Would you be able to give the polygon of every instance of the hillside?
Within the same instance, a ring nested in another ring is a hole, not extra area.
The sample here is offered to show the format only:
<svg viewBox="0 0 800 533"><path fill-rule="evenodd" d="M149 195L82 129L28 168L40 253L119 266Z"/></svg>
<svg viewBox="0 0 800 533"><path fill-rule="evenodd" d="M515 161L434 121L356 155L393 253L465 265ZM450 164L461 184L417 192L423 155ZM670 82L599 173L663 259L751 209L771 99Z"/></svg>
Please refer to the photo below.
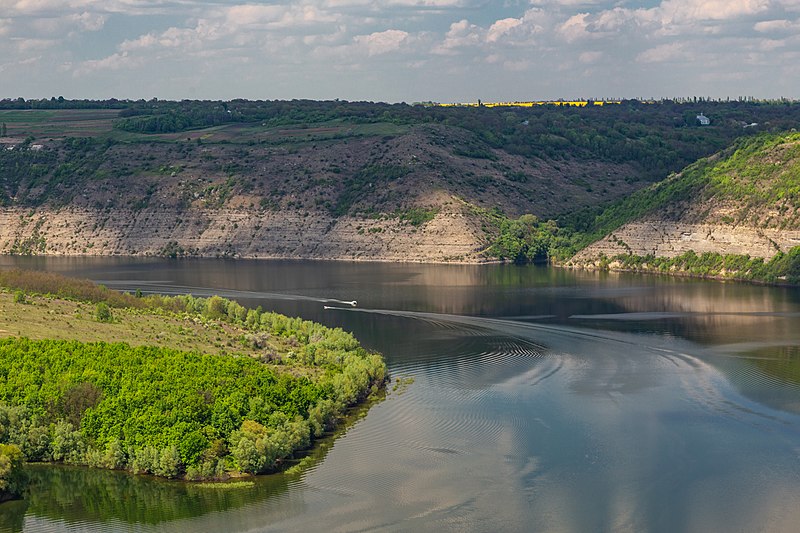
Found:
<svg viewBox="0 0 800 533"><path fill-rule="evenodd" d="M635 256L661 258L672 258L688 254L747 255L751 257L769 259L800 245L800 133L786 133L760 136L741 140L730 148L712 157L702 160L665 180L639 192L607 209L594 220L594 226L587 236L602 234L606 235L582 250L571 260L571 264L591 264L601 257Z"/></svg>
<svg viewBox="0 0 800 533"><path fill-rule="evenodd" d="M16 101L0 101L0 121L7 125L0 157L0 253L74 255L129 255L269 257L448 262L479 262L497 257L488 251L501 229L496 217L486 217L488 211L512 218L529 213L545 220L624 198L698 158L715 152L740 135L775 128L800 117L800 106L704 102L703 107L715 123L702 129L692 123L697 104L646 104L633 102L593 109L449 108L345 102L152 102ZM759 128L742 128L759 120Z"/></svg>

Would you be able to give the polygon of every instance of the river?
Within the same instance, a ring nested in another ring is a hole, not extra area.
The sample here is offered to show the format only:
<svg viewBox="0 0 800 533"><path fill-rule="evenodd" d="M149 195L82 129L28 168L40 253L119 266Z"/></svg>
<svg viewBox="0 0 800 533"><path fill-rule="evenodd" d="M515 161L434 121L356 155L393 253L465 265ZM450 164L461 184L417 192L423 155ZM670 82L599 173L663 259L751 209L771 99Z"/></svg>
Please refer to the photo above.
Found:
<svg viewBox="0 0 800 533"><path fill-rule="evenodd" d="M352 331L366 347L384 353L392 376L404 382L317 451L315 463L300 475L265 476L248 488L222 490L83 468L31 467L35 490L27 501L0 505L0 531L149 531L236 532L307 531L796 531L800 520L800 290L630 274L592 273L507 265L471 266L324 262L0 257L0 268L22 266L90 278L114 288L144 292L214 294ZM357 308L337 302L357 300Z"/></svg>

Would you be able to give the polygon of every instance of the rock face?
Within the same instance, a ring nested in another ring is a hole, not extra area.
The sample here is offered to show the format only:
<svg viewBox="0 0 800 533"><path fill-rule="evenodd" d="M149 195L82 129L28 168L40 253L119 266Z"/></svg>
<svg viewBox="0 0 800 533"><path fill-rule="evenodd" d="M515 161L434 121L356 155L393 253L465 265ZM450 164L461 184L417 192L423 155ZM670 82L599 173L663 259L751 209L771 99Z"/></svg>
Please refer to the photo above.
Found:
<svg viewBox="0 0 800 533"><path fill-rule="evenodd" d="M697 224L655 219L650 219L627 224L605 238L584 249L574 257L573 261L580 262L595 258L602 254L611 257L619 254L652 255L659 257L672 257L680 255L691 250L699 254L706 252L715 252L721 254L736 254L757 257L770 258L779 251L785 252L796 246L800 246L800 230L789 230L773 228L758 228L717 224Z"/></svg>
<svg viewBox="0 0 800 533"><path fill-rule="evenodd" d="M647 205L647 195L659 202L651 204L648 212L614 230L607 236L579 252L572 260L573 264L591 263L602 254L609 258L621 254L631 254L639 256L674 257L689 252L746 255L768 259L780 252L786 252L800 245L800 136L796 132L744 139L724 152L689 167L682 172L639 193L640 199L629 200L629 207L634 211L638 203Z"/></svg>
<svg viewBox="0 0 800 533"><path fill-rule="evenodd" d="M335 218L325 212L278 212L246 208L189 209L178 214L174 209L162 208L100 210L77 207L28 209L12 207L0 209L0 253L43 255L121 255L323 259L428 262L480 262L485 260L480 253L485 246L479 222L471 218L465 206L454 200L441 208L432 220L417 226L397 218L361 218L349 216Z"/></svg>

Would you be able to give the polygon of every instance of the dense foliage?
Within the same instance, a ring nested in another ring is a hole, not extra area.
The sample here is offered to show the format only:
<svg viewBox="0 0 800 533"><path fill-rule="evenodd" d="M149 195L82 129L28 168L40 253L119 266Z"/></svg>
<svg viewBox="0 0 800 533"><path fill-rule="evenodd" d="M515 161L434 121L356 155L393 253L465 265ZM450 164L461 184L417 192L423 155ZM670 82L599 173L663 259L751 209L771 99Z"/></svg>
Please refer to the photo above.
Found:
<svg viewBox="0 0 800 533"><path fill-rule="evenodd" d="M700 277L722 278L772 283L800 284L800 246L793 248L786 253L780 252L767 262L762 258L753 258L747 255L730 254L726 255L708 252L699 255L692 251L673 257L638 256L631 254L623 254L608 258L601 258L600 268L608 268L613 262L618 269L646 272L674 273Z"/></svg>
<svg viewBox="0 0 800 533"><path fill-rule="evenodd" d="M115 126L126 131L148 133L170 132L214 126L224 123L258 123L271 126L324 123L333 121L368 122L391 122L399 124L439 124L469 130L477 135L477 142L455 148L459 155L493 159L491 149L500 149L520 156L558 159L580 157L632 164L651 180L663 179L670 171L676 171L703 157L722 149L739 136L750 134L766 127L773 131L791 128L800 117L800 104L781 102L664 101L655 103L630 100L618 105L581 108L542 106L530 108L446 107L361 102L296 100L290 101L260 101L235 100L228 102L166 101L132 102ZM702 110L712 121L712 127L697 128L695 117ZM759 125L746 130L743 126L755 123Z"/></svg>
<svg viewBox="0 0 800 533"><path fill-rule="evenodd" d="M520 264L529 263L547 263L561 242L560 231L555 221L541 221L533 215L523 215L517 219L509 219L496 209L489 211L479 210L485 221L486 225L491 227L490 232L494 233L494 237L486 252L490 256Z"/></svg>
<svg viewBox="0 0 800 533"><path fill-rule="evenodd" d="M789 102L755 102L681 101L643 102L632 100L615 105L580 108L551 106L524 107L447 107L365 102L293 100L289 101L185 101L139 100L75 101L60 99L30 100L0 100L0 109L120 109L114 128L121 131L146 134L167 133L232 124L256 125L266 128L285 126L304 127L335 123L387 123L405 125L438 125L457 131L468 131L474 135L450 147L457 155L485 159L495 159L494 149L533 159L557 160L582 158L631 166L641 178L657 181L701 158L723 149L736 139L763 131L789 130L800 118L800 104ZM0 202L10 202L22 184L26 190L36 190L40 196L24 198L27 203L35 205L45 200L68 203L80 183L104 177L99 169L105 153L112 144L108 138L100 139L68 139L59 148L38 151L26 150L24 144L15 150L0 152ZM701 111L713 120L709 127L697 127L695 117ZM347 198L331 208L340 211L352 200ZM362 180L356 176L353 185L359 185Z"/></svg>
<svg viewBox="0 0 800 533"><path fill-rule="evenodd" d="M157 347L134 347L120 343L84 343L73 341L33 341L22 338L0 340L0 442L18 445L27 461L52 461L124 469L170 477L185 476L192 479L223 477L229 472L259 473L269 471L328 429L345 410L382 385L387 373L381 356L367 353L348 332L243 306L216 296L209 298L151 296L136 299L148 312L181 314L197 320L228 322L251 332L241 339L255 347L267 346L269 337L283 338L292 350L278 354L266 348L259 359L246 356L198 354ZM52 275L32 274L26 285L46 284ZM97 295L86 286L82 287L89 295ZM24 273L16 273L17 286ZM120 294L104 289L106 295Z"/></svg>
<svg viewBox="0 0 800 533"><path fill-rule="evenodd" d="M566 260L577 252L627 223L648 215L658 215L665 209L711 199L730 201L739 206L724 223L753 223L757 226L763 213L778 210L780 214L779 224L783 227L795 227L800 213L800 133L763 134L753 138L743 138L714 158L701 159L677 174L609 205L590 208L563 216L556 221L543 222L529 215L513 220L496 211L483 213L486 220L498 230L487 252L490 256L521 262L532 262L537 259ZM780 269L768 274L754 265L754 279L764 280L781 276ZM691 270L694 265L668 265ZM741 277L751 279L749 274Z"/></svg>
<svg viewBox="0 0 800 533"><path fill-rule="evenodd" d="M18 446L12 445L0 444L0 502L20 496L26 484L26 478L23 468L23 454ZM4 428L0 424L0 438L2 438L2 432Z"/></svg>
<svg viewBox="0 0 800 533"><path fill-rule="evenodd" d="M703 159L691 165L681 172L648 188L639 191L609 206L589 209L563 217L559 223L574 234L573 252L604 236L626 223L668 206L714 197L741 203L751 214L776 207L776 202L782 202L794 212L800 205L800 133L758 135L754 138L742 138L716 158ZM728 222L743 222L733 219ZM786 149L776 150L779 146Z"/></svg>

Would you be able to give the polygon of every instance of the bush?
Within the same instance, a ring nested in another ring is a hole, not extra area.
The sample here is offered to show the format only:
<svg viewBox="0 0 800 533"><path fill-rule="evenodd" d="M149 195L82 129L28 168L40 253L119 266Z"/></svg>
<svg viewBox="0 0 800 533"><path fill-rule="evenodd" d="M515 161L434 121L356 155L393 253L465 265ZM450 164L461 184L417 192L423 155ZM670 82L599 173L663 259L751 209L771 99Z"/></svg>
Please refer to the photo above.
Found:
<svg viewBox="0 0 800 533"><path fill-rule="evenodd" d="M0 502L9 499L20 497L27 481L23 468L23 454L19 447L15 445L0 444Z"/></svg>
<svg viewBox="0 0 800 533"><path fill-rule="evenodd" d="M95 316L98 322L102 322L107 323L113 322L113 315L107 303L103 302L100 302L96 305Z"/></svg>

